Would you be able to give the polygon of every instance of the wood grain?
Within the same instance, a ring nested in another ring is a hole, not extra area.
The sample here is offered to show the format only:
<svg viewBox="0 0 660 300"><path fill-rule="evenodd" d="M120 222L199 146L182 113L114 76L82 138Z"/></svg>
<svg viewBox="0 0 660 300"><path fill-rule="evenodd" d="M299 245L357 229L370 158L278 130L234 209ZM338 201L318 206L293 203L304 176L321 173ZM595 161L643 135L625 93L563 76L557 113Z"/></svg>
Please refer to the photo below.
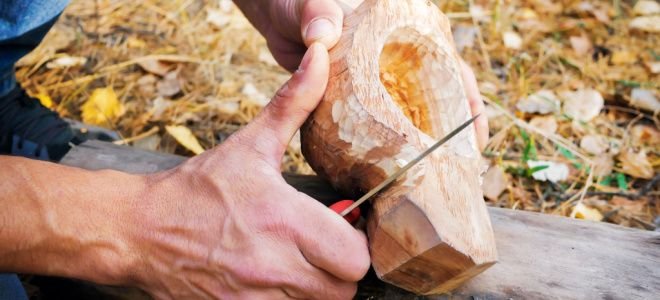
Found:
<svg viewBox="0 0 660 300"><path fill-rule="evenodd" d="M657 299L660 294L660 233L627 228L617 225L579 220L536 213L489 207L499 253L499 263L448 295L419 297L375 279L372 275L359 283L358 298L387 299L444 299L448 298L463 299ZM94 170L112 169L133 173L151 173L171 168L184 161L183 157L146 151L91 140L75 148L63 159L62 164ZM286 180L299 190L327 204L341 198L329 184L315 176L294 176L285 176Z"/></svg>
<svg viewBox="0 0 660 300"><path fill-rule="evenodd" d="M343 33L338 43L330 52L331 63L329 83L322 101L301 129L302 152L312 168L341 192L356 198L380 183L452 130L470 118L471 114L460 73L459 58L454 48L448 19L428 0L366 0L345 18ZM492 228L479 183L481 159L477 146L474 127L470 126L412 168L400 179L372 199L372 208L367 218L367 228L372 264L378 276L383 280L418 294L430 294L450 291L495 263L497 255Z"/></svg>

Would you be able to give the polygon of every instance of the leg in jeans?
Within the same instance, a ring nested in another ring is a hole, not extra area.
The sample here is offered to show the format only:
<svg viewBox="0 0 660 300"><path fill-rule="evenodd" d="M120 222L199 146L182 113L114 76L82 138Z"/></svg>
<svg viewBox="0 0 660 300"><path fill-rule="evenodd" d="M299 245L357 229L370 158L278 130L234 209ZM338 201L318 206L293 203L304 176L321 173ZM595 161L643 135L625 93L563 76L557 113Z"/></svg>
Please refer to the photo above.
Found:
<svg viewBox="0 0 660 300"><path fill-rule="evenodd" d="M15 84L14 67L15 62L35 48L41 41L65 7L69 0L2 0L0 3L0 96L5 95L14 88Z"/></svg>
<svg viewBox="0 0 660 300"><path fill-rule="evenodd" d="M28 299L26 294L19 279L16 275L12 274L0 274L0 299L7 300L19 300Z"/></svg>
<svg viewBox="0 0 660 300"><path fill-rule="evenodd" d="M14 72L14 65L16 61L36 47L53 24L66 5L69 0L1 0L0 5L0 97L4 96L14 89L16 84ZM17 276L13 274L0 274L0 299L12 300L17 299L27 299L27 296Z"/></svg>

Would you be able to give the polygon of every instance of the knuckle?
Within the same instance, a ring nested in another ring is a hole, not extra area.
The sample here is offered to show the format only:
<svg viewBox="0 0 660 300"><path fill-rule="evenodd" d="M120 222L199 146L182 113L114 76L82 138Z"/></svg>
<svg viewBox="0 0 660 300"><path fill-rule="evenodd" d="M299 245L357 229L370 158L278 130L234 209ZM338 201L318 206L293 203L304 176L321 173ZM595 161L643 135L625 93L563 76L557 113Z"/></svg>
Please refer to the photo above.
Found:
<svg viewBox="0 0 660 300"><path fill-rule="evenodd" d="M355 241L351 250L352 255L348 256L348 259L345 261L347 273L347 279L351 281L358 281L364 277L368 271L370 267L370 257L366 239L361 234L362 238L358 241Z"/></svg>

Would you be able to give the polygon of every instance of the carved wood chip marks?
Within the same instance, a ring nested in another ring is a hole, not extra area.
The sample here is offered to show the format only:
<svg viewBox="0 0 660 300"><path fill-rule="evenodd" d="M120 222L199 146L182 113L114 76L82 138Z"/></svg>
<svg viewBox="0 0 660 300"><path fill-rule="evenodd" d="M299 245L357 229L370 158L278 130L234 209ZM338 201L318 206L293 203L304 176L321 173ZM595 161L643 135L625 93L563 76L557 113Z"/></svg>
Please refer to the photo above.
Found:
<svg viewBox="0 0 660 300"><path fill-rule="evenodd" d="M372 188L427 148L437 139L445 135L471 117L459 71L458 57L453 44L448 20L431 2L423 0L367 0L346 18L344 32L338 45L331 50L331 77L324 99L301 130L303 153L314 170L347 196L356 197ZM489 218L479 185L480 155L477 149L474 128L470 127L421 162L374 200L368 219L368 229L373 266L382 279L411 291L424 294L448 291L493 264L496 259L495 243Z"/></svg>

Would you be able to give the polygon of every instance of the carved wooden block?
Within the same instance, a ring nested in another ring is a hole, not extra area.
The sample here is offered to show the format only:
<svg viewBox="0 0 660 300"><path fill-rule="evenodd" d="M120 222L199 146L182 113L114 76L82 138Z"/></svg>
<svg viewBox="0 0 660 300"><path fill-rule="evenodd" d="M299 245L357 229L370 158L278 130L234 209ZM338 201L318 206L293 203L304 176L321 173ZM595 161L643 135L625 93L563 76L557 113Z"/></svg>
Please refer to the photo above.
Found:
<svg viewBox="0 0 660 300"><path fill-rule="evenodd" d="M428 0L366 0L345 18L344 33L338 45L331 50L331 77L324 99L301 130L303 152L313 169L347 196L357 197L372 188L471 116L460 74L459 59L454 47L448 19ZM474 130L471 126L421 162L372 201L367 227L373 266L380 279L419 294L430 294L450 291L495 263L497 256L491 224L479 185L480 159Z"/></svg>

